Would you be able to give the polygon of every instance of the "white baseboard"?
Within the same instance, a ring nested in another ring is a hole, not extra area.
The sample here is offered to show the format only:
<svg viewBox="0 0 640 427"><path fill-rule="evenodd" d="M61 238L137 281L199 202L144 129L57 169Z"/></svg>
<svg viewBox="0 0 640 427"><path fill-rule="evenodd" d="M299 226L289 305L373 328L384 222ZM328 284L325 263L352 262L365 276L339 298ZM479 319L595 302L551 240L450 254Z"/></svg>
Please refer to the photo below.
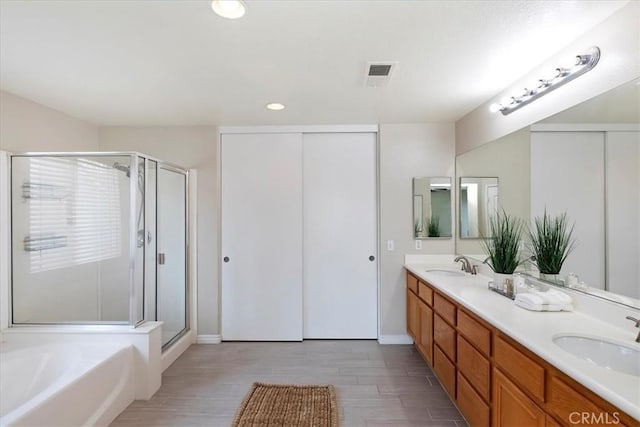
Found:
<svg viewBox="0 0 640 427"><path fill-rule="evenodd" d="M190 331L177 341L178 342L173 343L169 349L163 353L161 357L162 373L194 342L193 338L194 332Z"/></svg>
<svg viewBox="0 0 640 427"><path fill-rule="evenodd" d="M221 343L221 335L198 335L196 341L197 344L217 344Z"/></svg>
<svg viewBox="0 0 640 427"><path fill-rule="evenodd" d="M384 345L398 345L402 344L404 345L409 344L413 344L413 339L409 336L405 334L400 335L380 335L378 339L379 344Z"/></svg>

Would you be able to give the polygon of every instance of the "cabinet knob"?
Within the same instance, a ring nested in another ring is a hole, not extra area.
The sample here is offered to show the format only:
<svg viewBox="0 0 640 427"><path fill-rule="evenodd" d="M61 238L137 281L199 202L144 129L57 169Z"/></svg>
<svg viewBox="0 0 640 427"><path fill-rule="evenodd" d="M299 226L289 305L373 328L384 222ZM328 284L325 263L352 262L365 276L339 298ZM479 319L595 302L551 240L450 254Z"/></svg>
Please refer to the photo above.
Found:
<svg viewBox="0 0 640 427"><path fill-rule="evenodd" d="M229 262L230 258L225 256L223 259L224 262L227 263Z"/></svg>
<svg viewBox="0 0 640 427"><path fill-rule="evenodd" d="M374 261L375 259L376 258L372 255L368 257L370 258L369 259L370 261Z"/></svg>

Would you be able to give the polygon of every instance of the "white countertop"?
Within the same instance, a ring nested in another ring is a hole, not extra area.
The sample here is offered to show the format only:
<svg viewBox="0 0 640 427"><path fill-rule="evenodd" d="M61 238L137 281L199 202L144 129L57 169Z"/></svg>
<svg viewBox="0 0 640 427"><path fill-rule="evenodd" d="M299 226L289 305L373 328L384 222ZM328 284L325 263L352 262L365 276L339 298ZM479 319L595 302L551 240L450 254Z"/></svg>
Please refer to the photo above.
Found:
<svg viewBox="0 0 640 427"><path fill-rule="evenodd" d="M512 300L491 291L486 287L490 278L480 275L444 276L426 272L427 269L442 269L459 270L461 264L430 264L408 263L404 267L415 275L430 283L442 293L494 326L584 386L636 419L640 421L640 378L596 366L565 351L552 342L552 337L557 334L574 334L601 337L640 349L640 344L634 342L637 331L630 322L628 329L619 328L579 311L567 312L538 312L528 311L515 305Z"/></svg>

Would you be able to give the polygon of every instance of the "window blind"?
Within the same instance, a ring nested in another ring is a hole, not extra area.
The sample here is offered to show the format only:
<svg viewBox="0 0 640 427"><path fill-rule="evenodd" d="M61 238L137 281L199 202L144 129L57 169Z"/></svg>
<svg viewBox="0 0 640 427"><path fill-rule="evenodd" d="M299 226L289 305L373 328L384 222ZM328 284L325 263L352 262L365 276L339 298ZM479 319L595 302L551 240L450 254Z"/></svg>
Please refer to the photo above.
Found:
<svg viewBox="0 0 640 427"><path fill-rule="evenodd" d="M25 247L30 253L30 269L32 273L62 268L115 258L121 256L122 233L119 175L123 173L107 165L87 159L49 158L31 158L29 176L30 182L23 186L23 191L29 204L29 234L25 239Z"/></svg>

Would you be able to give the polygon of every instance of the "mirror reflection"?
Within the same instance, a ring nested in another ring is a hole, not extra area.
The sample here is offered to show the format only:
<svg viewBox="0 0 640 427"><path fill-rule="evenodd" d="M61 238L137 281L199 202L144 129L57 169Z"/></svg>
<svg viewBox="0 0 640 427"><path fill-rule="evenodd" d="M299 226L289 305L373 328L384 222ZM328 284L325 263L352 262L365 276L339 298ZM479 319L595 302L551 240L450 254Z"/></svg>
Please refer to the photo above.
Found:
<svg viewBox="0 0 640 427"><path fill-rule="evenodd" d="M518 131L456 157L456 177L475 174L494 175L500 178L499 208L532 224L533 218L542 216L545 211L555 216L565 213L570 224L574 226L575 248L567 258L560 273L552 280L559 286L567 285L588 293L634 307L640 308L640 180L640 80L635 80ZM458 253L482 260L483 253L479 241L457 240L456 245ZM540 277L532 262L524 265L525 273ZM464 211L461 199L459 208L461 221L460 237L464 237L462 222Z"/></svg>
<svg viewBox="0 0 640 427"><path fill-rule="evenodd" d="M498 177L461 177L459 183L459 209L460 237L464 239L485 237L489 235L489 224L490 220L498 211L499 202Z"/></svg>
<svg viewBox="0 0 640 427"><path fill-rule="evenodd" d="M417 177L413 179L413 211L414 239L445 238L452 238L451 207L451 177Z"/></svg>

